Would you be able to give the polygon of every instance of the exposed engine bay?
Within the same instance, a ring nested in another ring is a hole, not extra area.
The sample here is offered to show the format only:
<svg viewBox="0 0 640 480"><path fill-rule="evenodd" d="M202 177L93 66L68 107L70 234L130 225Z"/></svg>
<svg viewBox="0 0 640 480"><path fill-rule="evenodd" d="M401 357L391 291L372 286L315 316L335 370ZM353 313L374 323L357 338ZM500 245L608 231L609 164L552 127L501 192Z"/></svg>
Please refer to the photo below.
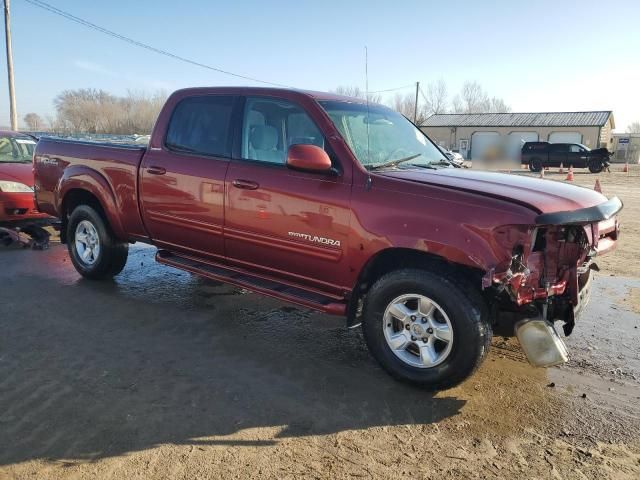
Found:
<svg viewBox="0 0 640 480"><path fill-rule="evenodd" d="M597 255L612 249L618 236L619 226L616 216L600 222L583 225L547 225L527 229L510 227L499 230L501 242L513 245L511 259L506 269L501 272L497 269L491 272L483 279L483 286L492 288L501 305L512 311L531 314L531 307L535 307L543 319L550 321L563 320L565 335L570 335L575 322L575 318L588 298L588 290L592 270L599 270L595 261Z"/></svg>

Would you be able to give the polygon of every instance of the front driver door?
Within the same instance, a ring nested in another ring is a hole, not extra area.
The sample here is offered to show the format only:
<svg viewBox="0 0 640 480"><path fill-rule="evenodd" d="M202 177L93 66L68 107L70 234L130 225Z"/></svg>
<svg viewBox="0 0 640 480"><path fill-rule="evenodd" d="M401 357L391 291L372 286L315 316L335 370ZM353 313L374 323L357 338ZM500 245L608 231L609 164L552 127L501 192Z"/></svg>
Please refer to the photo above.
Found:
<svg viewBox="0 0 640 480"><path fill-rule="evenodd" d="M327 291L341 292L345 286L339 283L347 277L346 249L349 224L351 187L349 174L311 173L291 170L285 164L287 150L290 145L298 143L313 144L327 149L322 133L304 110L294 102L266 97L250 97L245 101L241 142L241 158L232 161L227 174L226 188L227 194L225 217L225 250L229 261L245 268Z"/></svg>
<svg viewBox="0 0 640 480"><path fill-rule="evenodd" d="M568 154L568 163L576 168L586 168L588 163L588 154L586 150L583 146L576 144L572 144L569 146L570 150Z"/></svg>
<svg viewBox="0 0 640 480"><path fill-rule="evenodd" d="M158 246L199 256L222 258L224 254L223 234L224 212L224 182L231 155L233 124L232 119L237 97L226 95L201 95L187 97L176 104L168 126L166 136L161 147L150 148L144 157L140 175L140 197L146 229L153 240Z"/></svg>

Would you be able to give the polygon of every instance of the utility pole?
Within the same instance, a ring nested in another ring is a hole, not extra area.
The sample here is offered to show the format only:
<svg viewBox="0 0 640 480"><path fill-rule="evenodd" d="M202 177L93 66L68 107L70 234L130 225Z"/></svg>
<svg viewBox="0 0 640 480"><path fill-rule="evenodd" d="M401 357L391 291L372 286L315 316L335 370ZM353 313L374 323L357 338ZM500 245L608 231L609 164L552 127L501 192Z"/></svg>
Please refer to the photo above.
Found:
<svg viewBox="0 0 640 480"><path fill-rule="evenodd" d="M418 103L419 87L419 82L416 82L415 104L414 109L414 124L417 124Z"/></svg>
<svg viewBox="0 0 640 480"><path fill-rule="evenodd" d="M6 39L6 54L10 105L10 115L11 129L15 131L18 129L14 82L13 63L11 42L10 19L10 0L4 0L5 33Z"/></svg>

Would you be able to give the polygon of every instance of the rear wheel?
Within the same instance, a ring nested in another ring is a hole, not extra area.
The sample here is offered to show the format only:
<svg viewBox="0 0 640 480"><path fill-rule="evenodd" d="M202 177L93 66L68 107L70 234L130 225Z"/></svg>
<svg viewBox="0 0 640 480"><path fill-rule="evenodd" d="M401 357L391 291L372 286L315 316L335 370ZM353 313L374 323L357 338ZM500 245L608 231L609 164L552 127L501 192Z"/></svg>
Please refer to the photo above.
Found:
<svg viewBox="0 0 640 480"><path fill-rule="evenodd" d="M100 214L93 208L87 205L80 205L73 210L69 219L67 229L67 246L73 265L82 276L92 279L101 279L110 278L121 272L125 265L128 255L128 244L117 240Z"/></svg>
<svg viewBox="0 0 640 480"><path fill-rule="evenodd" d="M529 167L530 171L535 172L539 172L542 170L543 166L542 161L538 158L532 158L529 163Z"/></svg>
<svg viewBox="0 0 640 480"><path fill-rule="evenodd" d="M482 298L452 277L416 269L407 269L389 273L380 278L373 286L366 297L363 314L363 330L366 342L372 354L385 370L397 379L429 389L447 388L462 382L478 368L488 351L491 334Z"/></svg>

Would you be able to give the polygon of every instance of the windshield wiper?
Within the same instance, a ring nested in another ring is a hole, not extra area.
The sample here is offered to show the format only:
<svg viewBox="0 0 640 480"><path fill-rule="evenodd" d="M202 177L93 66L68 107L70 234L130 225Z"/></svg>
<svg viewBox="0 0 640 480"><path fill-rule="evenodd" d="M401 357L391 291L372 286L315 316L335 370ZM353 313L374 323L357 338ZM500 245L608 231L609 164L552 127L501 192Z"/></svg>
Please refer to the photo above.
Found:
<svg viewBox="0 0 640 480"><path fill-rule="evenodd" d="M452 161L443 159L435 162L430 162L430 165L436 165L447 166L455 164Z"/></svg>
<svg viewBox="0 0 640 480"><path fill-rule="evenodd" d="M370 167L370 170L376 170L384 168L397 166L398 164L406 162L414 159L422 155L423 154L419 153L410 156L382 163L383 164L374 165Z"/></svg>

